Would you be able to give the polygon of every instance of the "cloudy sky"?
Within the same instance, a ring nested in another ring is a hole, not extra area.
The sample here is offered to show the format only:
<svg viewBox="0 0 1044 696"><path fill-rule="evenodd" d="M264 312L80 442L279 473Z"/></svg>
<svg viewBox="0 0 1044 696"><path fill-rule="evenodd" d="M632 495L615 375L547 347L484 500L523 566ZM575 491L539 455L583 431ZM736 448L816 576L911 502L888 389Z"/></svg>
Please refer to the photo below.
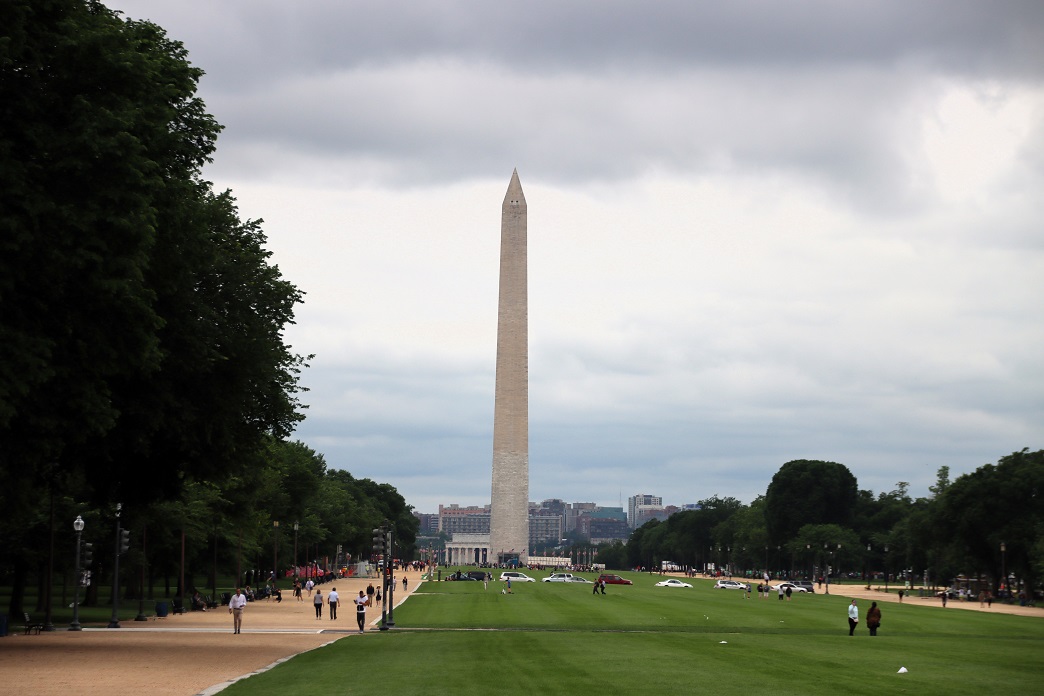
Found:
<svg viewBox="0 0 1044 696"><path fill-rule="evenodd" d="M316 355L303 379L310 411L296 434L338 468L394 485L419 512L435 512L439 503L489 503L501 203L513 168L518 170L529 206L530 496L615 505L640 492L680 505L718 494L748 502L763 492L782 463L801 458L841 461L875 494L909 481L913 495L926 495L940 465L962 474L1018 449L1044 443L1044 2L948 1L551 1L150 0L111 0L110 6L162 26L206 73L199 92L224 129L208 179L236 193L244 218L263 218L275 264L308 295L287 338L298 353Z"/></svg>

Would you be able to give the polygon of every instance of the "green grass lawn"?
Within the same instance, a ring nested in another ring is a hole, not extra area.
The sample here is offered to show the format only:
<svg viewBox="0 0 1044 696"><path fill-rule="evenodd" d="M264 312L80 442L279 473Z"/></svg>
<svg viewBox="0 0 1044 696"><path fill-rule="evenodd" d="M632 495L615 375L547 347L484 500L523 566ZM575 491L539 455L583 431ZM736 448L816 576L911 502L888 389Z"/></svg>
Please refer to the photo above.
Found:
<svg viewBox="0 0 1044 696"><path fill-rule="evenodd" d="M655 588L656 576L629 574L634 586L608 586L606 596L592 596L590 584L516 583L513 595L501 595L502 583L450 582L424 584L395 614L396 628L385 632L349 637L231 686L227 695L273 693L307 684L310 691L357 694L379 688L380 675L388 675L394 688L424 688L431 693L484 694L506 689L556 694L575 691L667 689L675 693L713 693L747 691L780 694L874 694L1041 693L1044 689L1044 620L957 610L931 606L883 604L883 622L878 637L870 638L862 622L855 637L848 636L845 596L797 595L789 602L754 597L745 601L739 591L711 590L712 581L697 578L692 589ZM863 616L870 601L860 601Z"/></svg>

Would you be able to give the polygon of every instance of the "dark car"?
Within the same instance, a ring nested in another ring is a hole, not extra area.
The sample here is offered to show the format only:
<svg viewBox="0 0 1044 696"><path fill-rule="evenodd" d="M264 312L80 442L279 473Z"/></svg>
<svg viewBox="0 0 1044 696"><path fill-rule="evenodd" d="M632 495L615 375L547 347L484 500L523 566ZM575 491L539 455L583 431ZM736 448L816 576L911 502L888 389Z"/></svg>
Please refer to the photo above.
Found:
<svg viewBox="0 0 1044 696"><path fill-rule="evenodd" d="M480 581L484 579L485 573L474 571L467 572L459 571L448 576L450 580L459 581Z"/></svg>
<svg viewBox="0 0 1044 696"><path fill-rule="evenodd" d="M604 582L607 584L632 585L633 583L629 580L625 579L618 575L612 574L601 574L598 578L598 582Z"/></svg>

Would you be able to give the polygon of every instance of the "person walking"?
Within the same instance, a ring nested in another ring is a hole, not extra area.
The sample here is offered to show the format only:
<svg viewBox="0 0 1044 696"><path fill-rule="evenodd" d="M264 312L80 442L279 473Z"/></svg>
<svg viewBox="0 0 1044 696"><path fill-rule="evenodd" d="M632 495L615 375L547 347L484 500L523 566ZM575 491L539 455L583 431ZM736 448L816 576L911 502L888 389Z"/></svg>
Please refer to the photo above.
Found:
<svg viewBox="0 0 1044 696"><path fill-rule="evenodd" d="M856 627L858 623L858 608L856 599L853 599L848 608L848 619L850 631L849 635L853 636Z"/></svg>
<svg viewBox="0 0 1044 696"><path fill-rule="evenodd" d="M331 620L337 620L337 612L339 597L335 587L333 587L328 595L329 612Z"/></svg>
<svg viewBox="0 0 1044 696"><path fill-rule="evenodd" d="M359 596L354 600L357 606L356 613L359 632L363 634L366 615L366 607L369 603L369 597L364 596L364 592L360 589Z"/></svg>
<svg viewBox="0 0 1044 696"><path fill-rule="evenodd" d="M402 580L403 590L404 594L406 593L407 589L407 582L408 584L407 578L405 575L405 570L404 572L404 576Z"/></svg>
<svg viewBox="0 0 1044 696"><path fill-rule="evenodd" d="M792 587L788 584L785 590L786 601L791 601L792 593Z"/></svg>
<svg viewBox="0 0 1044 696"><path fill-rule="evenodd" d="M382 598L381 589L377 587L375 595L376 601L376 606L381 606Z"/></svg>
<svg viewBox="0 0 1044 696"><path fill-rule="evenodd" d="M312 591L315 586L315 584L312 578L309 578L305 584L305 588L307 592L308 597L312 597Z"/></svg>
<svg viewBox="0 0 1044 696"><path fill-rule="evenodd" d="M874 601L867 613L866 620L870 636L876 636L881 622L881 611L876 601Z"/></svg>
<svg viewBox="0 0 1044 696"><path fill-rule="evenodd" d="M599 581L600 587L600 591L602 595L605 595L606 582L603 578Z"/></svg>
<svg viewBox="0 0 1044 696"><path fill-rule="evenodd" d="M298 602L303 601L302 592L302 587L301 582L299 578L295 578L293 585L293 593L295 597Z"/></svg>
<svg viewBox="0 0 1044 696"><path fill-rule="evenodd" d="M313 602L315 610L316 616L316 620L321 619L323 603L323 598L320 589L316 588L315 593L313 597Z"/></svg>
<svg viewBox="0 0 1044 696"><path fill-rule="evenodd" d="M234 625L234 634L238 634L241 632L242 618L242 614L247 602L246 596L240 588L237 588L236 593L232 597L229 604L229 613L233 615Z"/></svg>
<svg viewBox="0 0 1044 696"><path fill-rule="evenodd" d="M374 589L372 582L371 581L366 589L366 594L368 601L368 605L373 605Z"/></svg>

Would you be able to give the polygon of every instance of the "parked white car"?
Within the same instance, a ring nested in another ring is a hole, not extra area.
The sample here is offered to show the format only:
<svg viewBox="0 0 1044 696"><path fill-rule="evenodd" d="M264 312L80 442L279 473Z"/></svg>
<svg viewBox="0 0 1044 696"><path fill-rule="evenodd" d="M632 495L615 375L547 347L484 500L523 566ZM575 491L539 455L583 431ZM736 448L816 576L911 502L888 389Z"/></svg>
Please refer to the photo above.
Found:
<svg viewBox="0 0 1044 696"><path fill-rule="evenodd" d="M719 580L714 584L714 589L727 589L746 590L746 584L730 580Z"/></svg>
<svg viewBox="0 0 1044 696"><path fill-rule="evenodd" d="M663 581L656 583L655 586L660 587L669 587L690 588L694 587L690 584L682 581L675 578L670 578Z"/></svg>
<svg viewBox="0 0 1044 696"><path fill-rule="evenodd" d="M520 572L510 571L506 571L500 574L500 581L505 581L509 579L513 582L536 582L536 580Z"/></svg>
<svg viewBox="0 0 1044 696"><path fill-rule="evenodd" d="M551 575L542 579L543 582L574 582L574 576L570 573L552 573Z"/></svg>

